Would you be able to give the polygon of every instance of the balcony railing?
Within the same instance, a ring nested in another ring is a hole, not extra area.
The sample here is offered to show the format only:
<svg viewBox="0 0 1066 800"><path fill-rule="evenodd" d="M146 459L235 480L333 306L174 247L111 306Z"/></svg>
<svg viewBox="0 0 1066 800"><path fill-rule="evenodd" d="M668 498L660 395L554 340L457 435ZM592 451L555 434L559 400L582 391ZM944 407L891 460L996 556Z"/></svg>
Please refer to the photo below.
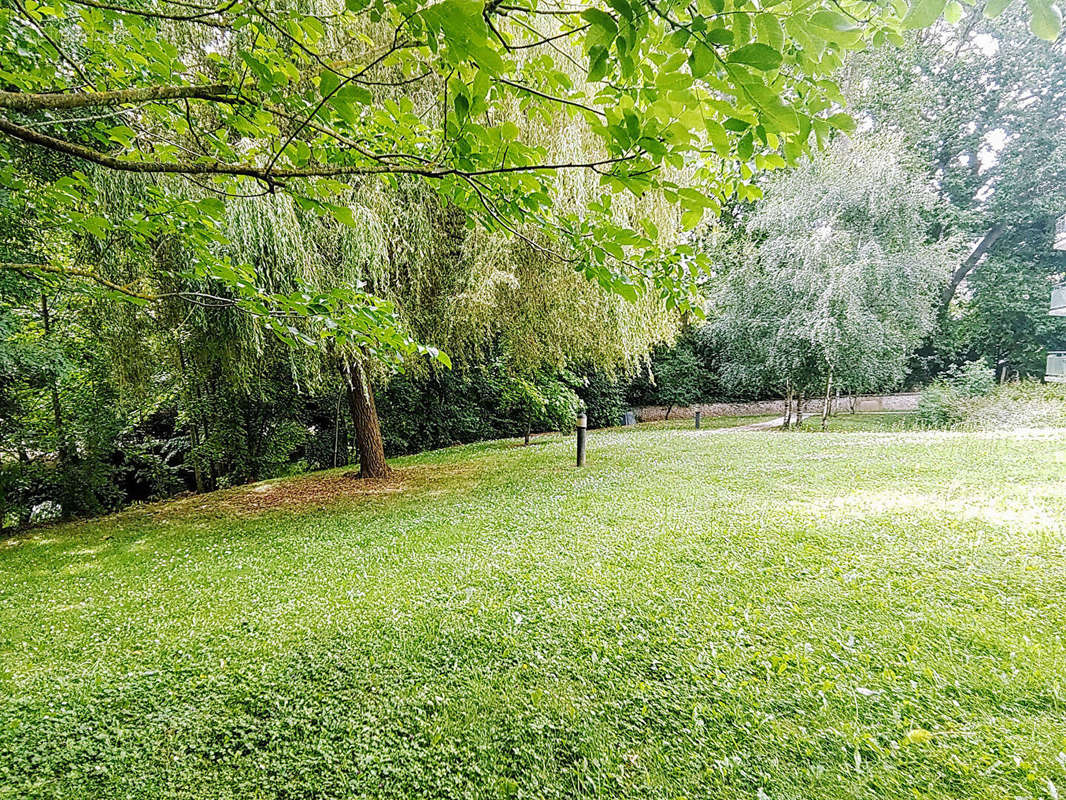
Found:
<svg viewBox="0 0 1066 800"><path fill-rule="evenodd" d="M1052 290L1049 314L1053 316L1066 316L1066 284L1062 284L1055 286Z"/></svg>
<svg viewBox="0 0 1066 800"><path fill-rule="evenodd" d="M1049 352L1047 357L1046 366L1045 380L1049 382L1066 383L1066 351L1061 351L1057 352Z"/></svg>

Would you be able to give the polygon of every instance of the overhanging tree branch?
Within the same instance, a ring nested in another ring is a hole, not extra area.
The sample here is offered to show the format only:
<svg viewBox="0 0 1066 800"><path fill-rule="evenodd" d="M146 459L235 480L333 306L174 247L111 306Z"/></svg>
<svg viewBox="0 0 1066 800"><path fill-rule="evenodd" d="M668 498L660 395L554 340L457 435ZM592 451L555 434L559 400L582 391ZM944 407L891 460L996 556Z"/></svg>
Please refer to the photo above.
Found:
<svg viewBox="0 0 1066 800"><path fill-rule="evenodd" d="M0 269L19 273L24 275L38 273L42 273L63 278L78 278L88 280L101 286L111 291L119 293L132 299L144 301L155 301L161 299L167 295L146 294L135 291L128 286L117 284L90 270L72 267L64 267L52 264L30 263L0 262Z"/></svg>
<svg viewBox="0 0 1066 800"><path fill-rule="evenodd" d="M289 311L268 310L264 312L249 307L238 298L222 296L200 291L180 291L157 293L148 293L136 291L129 285L121 285L107 279L90 269L63 266L44 263L26 263L0 262L0 269L19 273L28 277L51 275L61 278L86 280L123 297L143 303L154 303L170 299L178 300L203 308L229 308L252 317L277 320L303 320L306 316Z"/></svg>
<svg viewBox="0 0 1066 800"><path fill-rule="evenodd" d="M0 91L0 108L26 112L108 106L175 99L198 99L224 101L233 100L233 88L224 84L140 87L130 89L99 92L78 92L32 93Z"/></svg>
<svg viewBox="0 0 1066 800"><path fill-rule="evenodd" d="M253 178L269 184L288 179L399 174L413 175L436 179L452 176L482 176L515 173L577 169L592 169L633 160L636 154L585 162L548 163L469 170L461 170L453 167L435 168L377 163L373 165L355 165L343 164L293 168L264 167L251 164L233 164L216 161L186 162L188 163L123 159L71 142L59 139L19 125L0 116L0 131L18 140L67 154L113 170L143 174L209 175Z"/></svg>
<svg viewBox="0 0 1066 800"><path fill-rule="evenodd" d="M517 90L557 103L575 107L584 111L597 115L606 120L606 114L599 110L573 100L548 94L522 84L503 78L495 78L495 82L509 86Z"/></svg>
<svg viewBox="0 0 1066 800"><path fill-rule="evenodd" d="M226 27L225 23L211 19L211 17L221 15L237 4L235 0L218 7L211 7L203 6L201 11L189 14L173 14L143 9L139 9L91 0L69 0L75 5L145 18L160 19L179 22L189 22L216 27Z"/></svg>

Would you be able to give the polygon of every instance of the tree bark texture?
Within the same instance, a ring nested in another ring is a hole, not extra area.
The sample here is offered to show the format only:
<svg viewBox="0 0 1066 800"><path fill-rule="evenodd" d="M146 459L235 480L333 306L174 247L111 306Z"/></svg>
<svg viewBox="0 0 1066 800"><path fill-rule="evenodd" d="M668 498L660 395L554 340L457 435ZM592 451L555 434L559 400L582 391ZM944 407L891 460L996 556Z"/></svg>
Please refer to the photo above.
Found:
<svg viewBox="0 0 1066 800"><path fill-rule="evenodd" d="M359 478L387 478L392 472L386 461L378 416L371 386L363 366L357 359L351 359L342 363L341 371L344 378L348 405L353 427L354 438L360 466Z"/></svg>

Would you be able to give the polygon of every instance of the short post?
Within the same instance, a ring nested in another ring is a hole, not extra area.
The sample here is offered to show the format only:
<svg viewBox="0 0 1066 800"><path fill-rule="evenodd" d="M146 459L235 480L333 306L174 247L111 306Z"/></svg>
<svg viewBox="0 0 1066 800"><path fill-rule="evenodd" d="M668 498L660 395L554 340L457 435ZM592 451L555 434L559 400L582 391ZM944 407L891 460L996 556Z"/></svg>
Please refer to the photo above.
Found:
<svg viewBox="0 0 1066 800"><path fill-rule="evenodd" d="M700 430L701 424L701 410L696 410L694 415L695 423L695 428Z"/></svg>
<svg viewBox="0 0 1066 800"><path fill-rule="evenodd" d="M587 423L587 416L585 412L582 412L577 415L576 432L577 430L577 448L576 463L578 467L584 466L585 462L586 437Z"/></svg>

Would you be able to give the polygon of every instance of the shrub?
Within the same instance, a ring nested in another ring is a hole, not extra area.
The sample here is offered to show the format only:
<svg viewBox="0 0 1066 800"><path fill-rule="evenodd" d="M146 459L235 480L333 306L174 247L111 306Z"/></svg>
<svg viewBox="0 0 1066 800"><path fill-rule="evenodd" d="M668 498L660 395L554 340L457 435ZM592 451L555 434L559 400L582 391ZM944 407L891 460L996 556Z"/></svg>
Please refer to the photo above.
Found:
<svg viewBox="0 0 1066 800"><path fill-rule="evenodd" d="M568 433L574 428L576 412L580 407L580 400L573 390L555 378L545 378L541 376L530 378L502 373L499 378L501 388L500 395L500 412L520 423L527 443L532 430L555 430Z"/></svg>
<svg viewBox="0 0 1066 800"><path fill-rule="evenodd" d="M919 400L916 422L920 427L946 429L958 426L970 415L977 398L991 392L995 385L993 371L980 361L973 361L952 369L945 376L922 391Z"/></svg>
<svg viewBox="0 0 1066 800"><path fill-rule="evenodd" d="M948 429L960 423L967 415L961 398L951 385L942 381L936 381L921 392L915 422L921 428Z"/></svg>
<svg viewBox="0 0 1066 800"><path fill-rule="evenodd" d="M973 398L990 394L995 387L994 371L990 369L981 361L971 361L965 363L962 367L951 371L949 380L951 384L961 396Z"/></svg>
<svg viewBox="0 0 1066 800"><path fill-rule="evenodd" d="M614 375L597 370L592 370L577 380L577 394L585 405L589 428L613 427L621 424L625 412L629 410L625 397L625 384Z"/></svg>
<svg viewBox="0 0 1066 800"><path fill-rule="evenodd" d="M1004 430L1046 427L1066 427L1066 386L1058 384L1044 384L1033 380L1005 384L998 387L972 404L967 415L956 427L968 430Z"/></svg>
<svg viewBox="0 0 1066 800"><path fill-rule="evenodd" d="M667 418L674 407L691 405L699 398L700 364L692 348L688 343L683 342L667 354L657 368L657 376L659 402L667 407Z"/></svg>
<svg viewBox="0 0 1066 800"><path fill-rule="evenodd" d="M996 386L993 372L980 362L969 362L928 387L921 393L916 421L919 426L929 428L979 430L1066 426L1066 387L1032 381L1015 382Z"/></svg>

